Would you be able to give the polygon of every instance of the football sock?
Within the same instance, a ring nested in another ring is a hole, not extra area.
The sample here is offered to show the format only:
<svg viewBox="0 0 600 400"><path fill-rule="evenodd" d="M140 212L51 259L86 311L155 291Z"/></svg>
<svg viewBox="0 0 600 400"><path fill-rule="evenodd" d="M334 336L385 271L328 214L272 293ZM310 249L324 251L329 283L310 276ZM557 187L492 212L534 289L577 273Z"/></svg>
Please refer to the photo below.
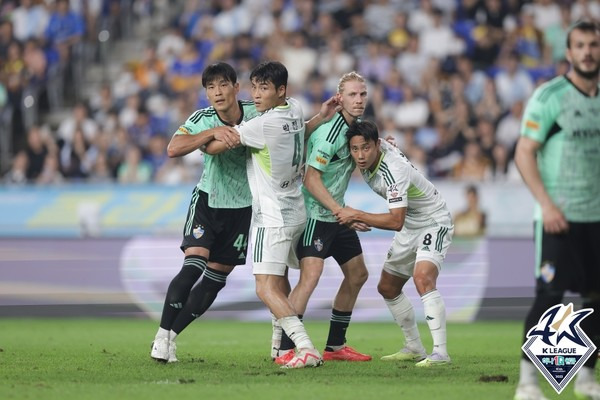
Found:
<svg viewBox="0 0 600 400"><path fill-rule="evenodd" d="M271 313L272 325L272 348L275 350L279 350L281 347L282 335L283 331L277 319L273 313Z"/></svg>
<svg viewBox="0 0 600 400"><path fill-rule="evenodd" d="M423 303L426 320L432 335L433 343L433 351L443 355L447 355L446 340L446 317L445 304L438 290L434 289L424 294L421 298Z"/></svg>
<svg viewBox="0 0 600 400"><path fill-rule="evenodd" d="M346 332L349 325L351 319L352 311L339 311L333 308L330 321L330 328L326 346L326 351L335 351L343 348L346 341Z"/></svg>
<svg viewBox="0 0 600 400"><path fill-rule="evenodd" d="M172 330L178 334L182 332L187 326L197 318L204 314L216 298L218 293L226 284L226 280L229 273L218 271L211 268L207 267L199 284L192 289L183 308L173 323Z"/></svg>
<svg viewBox="0 0 600 400"><path fill-rule="evenodd" d="M281 335L281 341L280 348L279 346L280 351L285 351L295 348L294 343L286 333L284 330ZM298 319L302 322L303 318L303 315L298 315Z"/></svg>
<svg viewBox="0 0 600 400"><path fill-rule="evenodd" d="M193 286L203 273L206 267L207 261L206 257L196 256L194 255L185 257L182 269L172 280L168 288L164 304L161 318L160 327L167 330L171 329L172 325L188 298L190 291Z"/></svg>
<svg viewBox="0 0 600 400"><path fill-rule="evenodd" d="M595 380L595 370L592 368L588 367L584 365L578 372L576 378L576 383L581 383L594 382ZM593 357L597 358L595 354L590 357L590 358L594 358Z"/></svg>
<svg viewBox="0 0 600 400"><path fill-rule="evenodd" d="M283 317L278 320L282 328L294 343L296 348L300 349L311 348L315 348L307 333L303 324L297 316L289 316L287 317Z"/></svg>
<svg viewBox="0 0 600 400"><path fill-rule="evenodd" d="M521 359L520 363L520 367L519 384L533 384L538 385L538 371L533 363L528 360Z"/></svg>
<svg viewBox="0 0 600 400"><path fill-rule="evenodd" d="M586 299L583 300L581 308L590 308L594 310L591 314L589 314L581 321L580 326L596 347L598 352L600 349L600 301L593 301ZM594 369L598 360L598 356L591 355L585 363L584 366Z"/></svg>
<svg viewBox="0 0 600 400"><path fill-rule="evenodd" d="M155 336L156 341L157 340L160 339L169 338L169 330L159 327L159 328Z"/></svg>
<svg viewBox="0 0 600 400"><path fill-rule="evenodd" d="M534 301L527 315L525 322L523 336L523 344L528 340L526 336L530 329L538 324L539 318L551 307L562 302L563 296L563 292L555 292L551 293L540 289L536 294ZM522 354L522 358L529 362L529 360L523 351Z"/></svg>
<svg viewBox="0 0 600 400"><path fill-rule="evenodd" d="M402 293L394 299L384 299L387 306L396 322L401 328L405 337L406 347L412 350L420 350L424 349L420 336L415 317L414 309L409 299Z"/></svg>

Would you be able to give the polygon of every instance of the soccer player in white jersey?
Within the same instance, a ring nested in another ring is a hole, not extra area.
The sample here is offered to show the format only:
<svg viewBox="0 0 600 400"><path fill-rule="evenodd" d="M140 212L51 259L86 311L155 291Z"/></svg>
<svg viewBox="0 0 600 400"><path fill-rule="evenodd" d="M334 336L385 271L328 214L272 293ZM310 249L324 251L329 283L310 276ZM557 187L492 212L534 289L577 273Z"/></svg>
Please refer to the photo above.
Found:
<svg viewBox="0 0 600 400"><path fill-rule="evenodd" d="M322 364L321 355L315 348L288 297L286 267L299 268L296 247L305 225L306 215L303 196L300 187L306 125L301 107L295 99L286 97L288 70L279 62L270 61L259 64L251 73L252 95L256 108L261 115L236 127L242 145L248 147L247 164L247 175L253 199L251 237L253 264L257 295L268 307L282 328L294 342L297 352L283 367L288 368L315 367Z"/></svg>
<svg viewBox="0 0 600 400"><path fill-rule="evenodd" d="M377 126L371 121L355 121L346 132L351 154L368 185L387 202L389 209L388 213L370 213L346 207L334 213L339 222L345 224L360 222L376 228L397 231L383 266L378 288L395 320L402 329L405 336L405 346L397 353L382 357L385 361L418 361L416 365L422 367L450 364L446 343L446 315L444 302L436 287L436 281L452 237L454 228L450 213L443 198L432 184L414 167L400 150L387 142L380 140ZM433 340L433 351L427 355L419 335L412 304L401 290L411 277L422 300L427 321Z"/></svg>

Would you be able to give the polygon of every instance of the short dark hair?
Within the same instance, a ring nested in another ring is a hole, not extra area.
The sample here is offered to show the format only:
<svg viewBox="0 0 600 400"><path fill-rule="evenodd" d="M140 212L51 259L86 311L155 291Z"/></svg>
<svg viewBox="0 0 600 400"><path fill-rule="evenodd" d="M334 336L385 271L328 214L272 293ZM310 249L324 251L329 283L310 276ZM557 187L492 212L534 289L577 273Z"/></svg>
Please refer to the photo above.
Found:
<svg viewBox="0 0 600 400"><path fill-rule="evenodd" d="M224 62L218 62L210 65L205 68L202 75L202 86L205 88L210 83L220 78L224 79L234 84L237 82L237 74L231 65Z"/></svg>
<svg viewBox="0 0 600 400"><path fill-rule="evenodd" d="M282 86L287 87L288 75L287 68L281 63L277 61L266 61L261 63L252 70L250 77L251 81L255 80L259 83L266 83L270 82L273 83L276 89Z"/></svg>
<svg viewBox="0 0 600 400"><path fill-rule="evenodd" d="M570 40L572 32L576 30L584 32L589 32L597 34L600 34L600 30L598 24L594 22L582 20L576 22L569 28L566 39L566 45L570 50L571 46Z"/></svg>
<svg viewBox="0 0 600 400"><path fill-rule="evenodd" d="M379 134L377 126L374 122L367 120L356 120L351 124L346 133L346 137L349 142L353 136L361 136L367 141L371 140L377 142L379 138Z"/></svg>

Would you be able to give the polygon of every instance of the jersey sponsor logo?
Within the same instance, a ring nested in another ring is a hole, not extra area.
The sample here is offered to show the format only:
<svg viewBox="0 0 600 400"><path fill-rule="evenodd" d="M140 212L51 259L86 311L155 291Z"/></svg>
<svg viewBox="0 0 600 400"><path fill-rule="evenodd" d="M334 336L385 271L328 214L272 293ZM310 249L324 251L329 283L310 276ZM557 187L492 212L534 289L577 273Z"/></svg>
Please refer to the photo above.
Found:
<svg viewBox="0 0 600 400"><path fill-rule="evenodd" d="M392 203L401 202L403 199L402 195L401 197L391 198L389 199L389 203Z"/></svg>
<svg viewBox="0 0 600 400"><path fill-rule="evenodd" d="M318 156L320 156L327 160L331 159L331 155L321 150L317 150Z"/></svg>
<svg viewBox="0 0 600 400"><path fill-rule="evenodd" d="M317 156L316 159L317 163L322 164L320 165L325 165L327 164L327 160L324 158L320 156Z"/></svg>
<svg viewBox="0 0 600 400"><path fill-rule="evenodd" d="M559 395L589 358L596 355L596 347L580 327L580 322L594 311L591 307L573 312L573 303L567 305L558 304L549 308L540 318L537 324L529 330L526 336L526 341L522 348L522 350L544 376Z"/></svg>
<svg viewBox="0 0 600 400"><path fill-rule="evenodd" d="M426 245L422 247L421 250L422 251L430 251L430 248Z"/></svg>
<svg viewBox="0 0 600 400"><path fill-rule="evenodd" d="M282 128L285 132L289 132L290 130L289 123L288 125L287 123L283 125Z"/></svg>
<svg viewBox="0 0 600 400"><path fill-rule="evenodd" d="M178 129L178 132L180 132L184 134L189 135L191 134L191 132L188 128L184 126L180 126Z"/></svg>
<svg viewBox="0 0 600 400"><path fill-rule="evenodd" d="M530 120L526 120L525 126L533 130L539 130L539 125L537 122Z"/></svg>
<svg viewBox="0 0 600 400"><path fill-rule="evenodd" d="M193 229L192 234L195 239L198 239L202 237L205 231L203 226L199 225Z"/></svg>
<svg viewBox="0 0 600 400"><path fill-rule="evenodd" d="M323 250L323 243L321 239L320 238L316 238L313 243L316 250L319 252Z"/></svg>
<svg viewBox="0 0 600 400"><path fill-rule="evenodd" d="M246 256L244 252L241 252L238 257L238 259L244 259L245 257Z"/></svg>
<svg viewBox="0 0 600 400"><path fill-rule="evenodd" d="M550 283L554 278L556 269L554 265L548 261L545 261L542 265L540 269L540 276L542 280L546 283Z"/></svg>

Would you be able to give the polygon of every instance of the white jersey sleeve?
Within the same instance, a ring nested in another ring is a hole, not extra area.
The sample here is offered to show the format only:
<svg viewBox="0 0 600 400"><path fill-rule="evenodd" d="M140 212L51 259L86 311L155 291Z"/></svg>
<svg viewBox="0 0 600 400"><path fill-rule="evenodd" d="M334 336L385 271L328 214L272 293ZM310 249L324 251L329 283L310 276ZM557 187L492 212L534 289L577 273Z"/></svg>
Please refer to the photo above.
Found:
<svg viewBox="0 0 600 400"><path fill-rule="evenodd" d="M240 135L240 140L242 145L253 148L260 149L265 148L265 141L263 125L264 120L260 118L255 118L249 121L245 121L240 124L236 128Z"/></svg>

